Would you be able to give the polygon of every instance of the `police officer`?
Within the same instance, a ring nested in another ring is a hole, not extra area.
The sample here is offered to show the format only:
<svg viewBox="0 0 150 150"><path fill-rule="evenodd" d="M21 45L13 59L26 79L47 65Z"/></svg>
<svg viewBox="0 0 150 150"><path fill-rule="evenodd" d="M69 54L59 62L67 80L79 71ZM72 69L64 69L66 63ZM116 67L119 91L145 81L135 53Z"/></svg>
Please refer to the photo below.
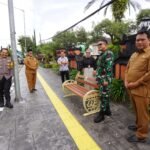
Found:
<svg viewBox="0 0 150 150"><path fill-rule="evenodd" d="M24 58L24 63L26 67L26 70L25 71L27 80L28 86L30 93L32 93L38 89L35 89L36 79L37 70L38 66L38 62L36 58L33 56L32 49L30 49L29 48L28 53L25 59Z"/></svg>
<svg viewBox="0 0 150 150"><path fill-rule="evenodd" d="M107 49L107 45L108 43L106 39L103 39L99 41L97 45L98 45L98 50L101 51L100 55L97 61L96 78L98 82L100 95L101 104L100 107L100 111L98 115L94 120L95 123L97 123L102 121L106 118L104 117L105 115L109 116L111 115L110 106L110 87L113 75L113 69L112 71L113 66L113 62L114 58L113 52Z"/></svg>
<svg viewBox="0 0 150 150"><path fill-rule="evenodd" d="M0 58L0 107L3 107L4 105L4 96L6 100L6 102L5 107L12 108L13 108L13 106L10 101L11 100L10 93L10 89L12 80L13 72L13 63L11 57L8 56L8 49L4 48L2 48Z"/></svg>

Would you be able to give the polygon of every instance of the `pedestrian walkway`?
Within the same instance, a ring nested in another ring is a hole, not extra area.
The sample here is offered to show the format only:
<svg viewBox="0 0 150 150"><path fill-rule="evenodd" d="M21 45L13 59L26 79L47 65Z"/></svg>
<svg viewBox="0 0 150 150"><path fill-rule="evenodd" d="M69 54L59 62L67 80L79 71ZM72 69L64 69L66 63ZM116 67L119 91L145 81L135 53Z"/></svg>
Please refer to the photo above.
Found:
<svg viewBox="0 0 150 150"><path fill-rule="evenodd" d="M63 93L61 87L61 82L60 77L52 71L48 69L44 69L40 68L38 72L37 91L33 93L29 93L27 86L24 70L24 67L20 72L20 80L21 94L24 100L18 103L13 101L15 107L11 110L7 108L0 112L0 150L76 150L80 149L93 150L97 149L101 150L148 150L150 145L148 144L131 144L127 142L125 138L133 132L127 130L127 124L132 123L133 117L131 112L123 106L121 105L112 104L113 117L109 117L103 122L99 124L93 124L93 118L95 115L84 117L82 115L84 111L80 98L75 96L73 97L63 98ZM11 94L13 100L15 97L14 89Z"/></svg>

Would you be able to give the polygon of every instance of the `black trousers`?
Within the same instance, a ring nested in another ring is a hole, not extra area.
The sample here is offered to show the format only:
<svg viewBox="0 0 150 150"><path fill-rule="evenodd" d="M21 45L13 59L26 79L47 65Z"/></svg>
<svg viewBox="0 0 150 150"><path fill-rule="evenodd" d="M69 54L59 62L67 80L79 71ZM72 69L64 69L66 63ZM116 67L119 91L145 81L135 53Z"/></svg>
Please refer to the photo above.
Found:
<svg viewBox="0 0 150 150"><path fill-rule="evenodd" d="M12 79L12 77L11 77L8 79L7 80L4 76L0 81L0 104L4 104L4 97L5 95L6 103L9 103L10 101L10 90Z"/></svg>
<svg viewBox="0 0 150 150"><path fill-rule="evenodd" d="M66 80L69 80L69 71L60 71L60 72L62 83Z"/></svg>

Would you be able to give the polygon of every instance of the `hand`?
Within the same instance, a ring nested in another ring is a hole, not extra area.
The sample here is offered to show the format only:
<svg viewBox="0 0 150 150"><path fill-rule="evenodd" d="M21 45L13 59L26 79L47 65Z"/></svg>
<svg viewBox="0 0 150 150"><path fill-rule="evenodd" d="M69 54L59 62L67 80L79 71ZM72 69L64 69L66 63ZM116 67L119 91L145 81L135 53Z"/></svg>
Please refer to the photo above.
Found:
<svg viewBox="0 0 150 150"><path fill-rule="evenodd" d="M128 88L128 84L130 84L126 81L125 80L124 84L126 88Z"/></svg>
<svg viewBox="0 0 150 150"><path fill-rule="evenodd" d="M94 69L93 73L94 77L96 75L96 71Z"/></svg>
<svg viewBox="0 0 150 150"><path fill-rule="evenodd" d="M137 82L130 82L128 85L129 90L130 89L133 89L139 86L139 83Z"/></svg>
<svg viewBox="0 0 150 150"><path fill-rule="evenodd" d="M103 84L105 86L109 85L108 84L108 82L104 81Z"/></svg>

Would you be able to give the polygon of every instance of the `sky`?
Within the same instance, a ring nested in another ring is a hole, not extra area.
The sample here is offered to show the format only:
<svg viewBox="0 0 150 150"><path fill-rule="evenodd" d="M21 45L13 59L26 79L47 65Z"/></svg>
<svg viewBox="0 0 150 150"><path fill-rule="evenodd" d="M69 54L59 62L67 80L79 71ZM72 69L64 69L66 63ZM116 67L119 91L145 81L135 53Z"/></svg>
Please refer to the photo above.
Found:
<svg viewBox="0 0 150 150"><path fill-rule="evenodd" d="M39 43L40 39L40 34L42 40L47 41L44 39L51 37L56 34L56 32L64 30L85 17L100 7L100 0L96 0L98 1L90 8L85 12L84 9L86 5L90 0L13 0L14 10L15 26L16 36L16 40L17 48L19 48L17 40L21 35L33 36L33 31L35 30L36 31L36 35L37 43ZM0 0L0 46L5 47L9 44L10 44L10 36L9 21L8 8L7 3L8 5L8 0ZM108 12L106 16L104 16L103 11L103 10L93 16L89 19L78 25L75 29L82 26L87 30L85 31L89 31L91 30L94 23L96 24L102 20L106 18L112 19L111 13L109 9ZM143 0L137 0L140 4L142 9L149 8L150 8L150 0L146 0L148 1L146 2ZM127 12L125 16L126 16L126 20L127 19L135 20L135 16L139 11L134 12L132 9L130 16L128 12Z"/></svg>

